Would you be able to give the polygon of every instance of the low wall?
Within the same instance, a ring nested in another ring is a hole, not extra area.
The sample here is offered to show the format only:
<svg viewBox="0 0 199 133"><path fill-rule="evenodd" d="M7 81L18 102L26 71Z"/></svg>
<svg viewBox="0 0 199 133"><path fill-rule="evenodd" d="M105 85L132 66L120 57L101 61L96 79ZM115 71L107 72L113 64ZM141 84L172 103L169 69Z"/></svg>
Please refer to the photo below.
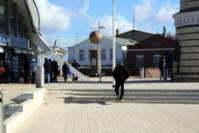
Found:
<svg viewBox="0 0 199 133"><path fill-rule="evenodd" d="M40 107L41 107L44 101L45 89L34 89L34 90L26 92L26 93L30 94L31 92L33 95L33 99L31 99L19 105L23 106L22 107L22 112L17 113L4 121L5 131L7 133L12 133L16 127L18 127L20 125L28 118Z"/></svg>

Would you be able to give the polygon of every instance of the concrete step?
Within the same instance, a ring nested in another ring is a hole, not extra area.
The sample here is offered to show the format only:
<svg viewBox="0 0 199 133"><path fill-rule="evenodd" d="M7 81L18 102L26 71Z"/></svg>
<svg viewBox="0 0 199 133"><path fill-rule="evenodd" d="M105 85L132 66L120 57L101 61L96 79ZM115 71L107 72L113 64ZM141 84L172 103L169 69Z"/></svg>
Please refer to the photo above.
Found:
<svg viewBox="0 0 199 133"><path fill-rule="evenodd" d="M128 101L128 102L143 103L199 103L199 91L197 90L154 90L148 90L144 89L142 90L125 90L124 99ZM82 90L66 90L68 89L62 90L64 89L58 90L54 89L52 90L47 90L47 97L51 99L51 101L59 101L68 103L73 102L96 102L115 101L116 97L114 91L109 89L109 90Z"/></svg>

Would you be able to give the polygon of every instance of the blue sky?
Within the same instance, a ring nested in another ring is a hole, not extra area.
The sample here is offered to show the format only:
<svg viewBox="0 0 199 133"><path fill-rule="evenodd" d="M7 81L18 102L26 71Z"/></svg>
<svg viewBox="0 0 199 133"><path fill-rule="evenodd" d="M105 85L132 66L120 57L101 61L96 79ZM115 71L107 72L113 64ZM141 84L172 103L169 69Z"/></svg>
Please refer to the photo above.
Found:
<svg viewBox="0 0 199 133"><path fill-rule="evenodd" d="M97 29L97 22L99 21L101 25L107 27L101 31L104 35L111 35L111 30L112 4L112 0L35 0L39 8L41 19L41 31L51 46L55 39L59 40L57 44L63 48L74 45L76 43L88 38L90 32ZM116 26L119 30L121 32L132 30L133 26L133 13L135 17L135 29L155 33L162 33L162 27L165 26L167 27L167 31L175 35L175 29L172 17L174 13L178 12L179 8L179 0L120 0L116 0Z"/></svg>

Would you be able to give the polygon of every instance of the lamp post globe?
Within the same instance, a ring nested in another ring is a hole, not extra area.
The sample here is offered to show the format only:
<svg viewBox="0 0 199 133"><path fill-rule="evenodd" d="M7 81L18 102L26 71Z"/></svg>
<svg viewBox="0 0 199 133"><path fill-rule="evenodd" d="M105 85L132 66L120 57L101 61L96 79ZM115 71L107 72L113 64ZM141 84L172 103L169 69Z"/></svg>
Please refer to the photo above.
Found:
<svg viewBox="0 0 199 133"><path fill-rule="evenodd" d="M100 40L101 42L102 37L101 33L97 32L98 31L94 31L90 33L89 38L90 42L93 44L99 44Z"/></svg>

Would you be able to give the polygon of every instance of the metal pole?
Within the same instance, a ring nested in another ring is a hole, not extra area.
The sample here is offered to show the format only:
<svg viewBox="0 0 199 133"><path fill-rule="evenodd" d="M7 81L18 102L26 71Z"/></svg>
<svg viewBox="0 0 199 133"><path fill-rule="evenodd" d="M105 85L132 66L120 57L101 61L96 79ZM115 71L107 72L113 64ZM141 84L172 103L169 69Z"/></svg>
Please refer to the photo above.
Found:
<svg viewBox="0 0 199 133"><path fill-rule="evenodd" d="M112 50L113 48L112 53L113 54L112 57L113 57L112 60L112 71L113 71L116 65L116 56L115 58L116 54L115 55L116 51L114 50L116 50L115 43L115 0L112 0L112 41L113 39L112 44L113 42L112 46ZM113 77L112 82L113 87L115 83L115 82Z"/></svg>
<svg viewBox="0 0 199 133"><path fill-rule="evenodd" d="M99 78L99 82L101 82L101 73L102 69L101 66L102 68L101 63L101 52L100 43L98 43L98 70ZM100 34L100 23L98 20L98 31Z"/></svg>
<svg viewBox="0 0 199 133"><path fill-rule="evenodd" d="M4 133L4 116L3 103L3 92L0 92L0 133Z"/></svg>

